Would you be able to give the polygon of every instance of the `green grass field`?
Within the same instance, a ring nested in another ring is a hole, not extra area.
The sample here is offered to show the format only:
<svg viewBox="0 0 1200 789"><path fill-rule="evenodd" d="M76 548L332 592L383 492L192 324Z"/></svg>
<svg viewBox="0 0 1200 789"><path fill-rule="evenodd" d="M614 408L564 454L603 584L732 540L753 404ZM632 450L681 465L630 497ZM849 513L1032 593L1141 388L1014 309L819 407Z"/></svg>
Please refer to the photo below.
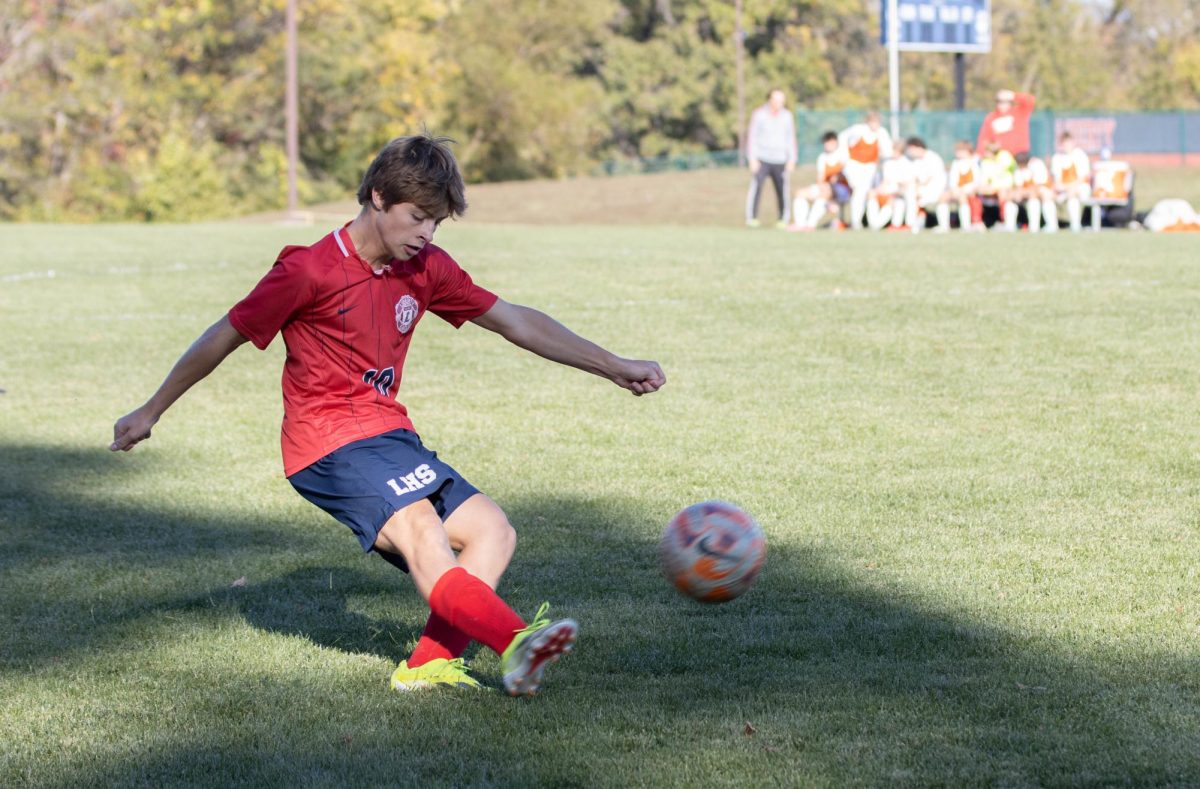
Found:
<svg viewBox="0 0 1200 789"><path fill-rule="evenodd" d="M386 679L418 635L425 607L406 578L375 557L363 557L350 533L294 494L281 475L278 448L280 342L261 354L247 345L166 415L150 441L126 456L107 452L113 421L148 396L186 345L255 283L282 244L311 242L326 229L256 225L0 227L0 785L609 785L1200 785L1200 361L1200 246L1191 238L1128 233L1054 237L796 234L717 227L556 227L462 223L438 238L480 281L512 300L541 308L620 353L658 358L670 380L659 395L637 399L598 379L537 360L472 325L456 332L432 317L422 324L401 392L427 442L506 508L522 539L502 592L526 616L544 599L582 623L578 651L552 669L538 698L513 700L496 691L394 695ZM770 543L765 574L743 599L708 608L679 597L657 574L657 534L677 508L713 496L737 502L759 517ZM496 657L472 649L477 676L497 686Z"/></svg>
<svg viewBox="0 0 1200 789"><path fill-rule="evenodd" d="M553 181L526 181L476 185L468 188L469 207L465 224L580 224L741 226L748 178L746 169L730 168L626 176L581 178ZM1135 210L1147 213L1159 199L1184 198L1200 210L1200 167L1140 167L1136 168ZM331 220L356 212L357 204L351 199L314 208L317 215ZM816 175L814 166L800 166L791 180L794 191L812 182ZM775 208L775 194L769 185L760 205L761 217L766 218ZM250 218L254 221L283 217L282 212Z"/></svg>

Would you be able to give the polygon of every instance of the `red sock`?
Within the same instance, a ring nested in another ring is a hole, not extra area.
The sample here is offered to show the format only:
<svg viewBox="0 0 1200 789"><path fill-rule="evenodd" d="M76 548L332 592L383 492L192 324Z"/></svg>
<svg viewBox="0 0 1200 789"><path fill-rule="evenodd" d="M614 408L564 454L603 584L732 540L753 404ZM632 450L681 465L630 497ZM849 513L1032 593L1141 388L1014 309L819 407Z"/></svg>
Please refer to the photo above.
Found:
<svg viewBox="0 0 1200 789"><path fill-rule="evenodd" d="M983 205L981 199L974 196L968 198L972 223L977 225L982 223L983 211Z"/></svg>
<svg viewBox="0 0 1200 789"><path fill-rule="evenodd" d="M430 607L434 615L441 618L452 627L471 639L481 642L500 655L511 642L515 632L525 627L524 621L486 584L460 567L455 567L443 574L434 585L429 598Z"/></svg>
<svg viewBox="0 0 1200 789"><path fill-rule="evenodd" d="M417 644L406 664L412 669L436 659L453 659L461 656L471 641L470 637L453 627L443 618L431 612L429 619Z"/></svg>

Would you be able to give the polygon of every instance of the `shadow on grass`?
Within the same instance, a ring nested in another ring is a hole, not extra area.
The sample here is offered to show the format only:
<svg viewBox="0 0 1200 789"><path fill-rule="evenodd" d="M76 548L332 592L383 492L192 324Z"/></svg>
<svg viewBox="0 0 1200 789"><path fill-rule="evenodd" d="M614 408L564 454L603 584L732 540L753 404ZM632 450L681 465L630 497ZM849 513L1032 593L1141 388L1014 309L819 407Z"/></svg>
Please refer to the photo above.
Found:
<svg viewBox="0 0 1200 789"><path fill-rule="evenodd" d="M540 784L816 783L1189 784L1200 782L1194 727L1200 707L1196 660L1112 665L1073 655L1067 645L1016 636L957 613L930 609L860 585L850 570L779 538L771 547L764 576L748 596L724 606L700 606L678 596L657 576L655 528L634 501L546 498L502 503L523 537L503 592L523 612L545 597L583 622L580 650L556 669L547 693L530 703L485 694L431 701L379 694L360 699L326 687L302 695L287 687L232 683L222 690L232 705L271 709L271 716L234 720L196 700L198 730L174 732L170 746L124 759L64 756L45 776L48 783L153 784L189 782L203 776L221 783L398 782ZM73 501L61 496L62 475L103 478L108 468L101 455L46 449L0 447L0 466L19 469L0 488L5 517L1 571L14 594L2 604L16 622L33 624L62 603L20 590L21 582L49 573L68 577L79 554L47 541L78 537L113 569L110 576L86 576L109 591L103 617L70 619L69 635L22 636L5 644L4 663L16 667L46 659L81 660L80 650L120 644L122 623L166 611L225 604L261 630L301 635L320 645L396 660L422 622L382 621L347 610L350 596L415 595L397 577L339 561L362 561L347 535L335 555L323 539L289 536L289 548L314 554L242 589L211 585L195 595L159 595L113 579L136 572L143 559L183 574L190 567L223 567L231 555L269 556L285 524L229 522L112 502L99 495ZM147 526L194 536L144 545ZM68 602L89 590L63 588Z"/></svg>
<svg viewBox="0 0 1200 789"><path fill-rule="evenodd" d="M146 620L166 614L233 609L257 627L273 632L307 637L316 644L398 660L420 626L377 620L348 610L347 598L357 595L415 597L400 577L382 582L376 558L365 559L342 527L306 530L277 518L259 519L188 511L160 503L105 494L124 477L145 472L151 460L131 457L116 458L103 449L77 450L47 447L0 446L0 468L7 470L0 482L0 572L5 592L0 608L15 627L0 643L0 666L35 669L47 661L60 664L74 653L115 648ZM239 574L255 579L243 587L230 587Z"/></svg>

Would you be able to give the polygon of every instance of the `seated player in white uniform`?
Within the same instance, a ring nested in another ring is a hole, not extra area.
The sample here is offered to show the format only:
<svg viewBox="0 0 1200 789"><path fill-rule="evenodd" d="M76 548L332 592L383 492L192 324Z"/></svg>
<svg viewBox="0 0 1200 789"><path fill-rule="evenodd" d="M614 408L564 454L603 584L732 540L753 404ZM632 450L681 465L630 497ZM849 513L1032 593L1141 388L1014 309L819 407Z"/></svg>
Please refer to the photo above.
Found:
<svg viewBox="0 0 1200 789"><path fill-rule="evenodd" d="M935 213L939 202L946 189L947 179L945 162L939 154L928 149L923 139L913 136L906 141L905 154L910 163L911 176L905 195L905 224L915 233L924 229L927 214ZM948 222L943 226L939 221L938 232L947 232Z"/></svg>
<svg viewBox="0 0 1200 789"><path fill-rule="evenodd" d="M979 162L969 141L961 140L955 144L955 155L950 164L947 188L943 193L937 208L938 232L950 229L951 205L956 206L960 229L966 231L982 229L981 206L978 194L982 181Z"/></svg>
<svg viewBox="0 0 1200 789"><path fill-rule="evenodd" d="M840 208L850 200L850 190L844 171L849 154L841 146L836 132L828 131L822 137L823 152L818 155L816 163L817 181L799 191L794 199L792 215L794 222L790 229L802 231L816 229L827 219L833 219L836 227L840 227Z"/></svg>
<svg viewBox="0 0 1200 789"><path fill-rule="evenodd" d="M1058 228L1058 220L1049 170L1040 158L1032 157L1027 151L1016 155L1017 167L1013 175L1014 185L1009 196L1010 201L1025 208L1029 231L1034 233L1039 232L1044 209L1046 213L1047 232L1056 232ZM1009 231L1016 231L1017 212L1013 211L1011 219L1006 214L1005 221Z"/></svg>
<svg viewBox="0 0 1200 789"><path fill-rule="evenodd" d="M898 153L896 155L883 161L880 168L880 177L877 185L869 191L866 207L867 221L868 227L875 230L888 229L904 229L906 196L911 188L913 177L912 163L904 156Z"/></svg>
<svg viewBox="0 0 1200 789"><path fill-rule="evenodd" d="M1055 202L1066 206L1070 229L1074 232L1079 232L1082 228L1083 201L1090 196L1091 189L1090 185L1091 169L1089 158L1086 152L1077 146L1069 132L1065 132L1059 137L1058 150L1052 157L1050 166L1055 194Z"/></svg>

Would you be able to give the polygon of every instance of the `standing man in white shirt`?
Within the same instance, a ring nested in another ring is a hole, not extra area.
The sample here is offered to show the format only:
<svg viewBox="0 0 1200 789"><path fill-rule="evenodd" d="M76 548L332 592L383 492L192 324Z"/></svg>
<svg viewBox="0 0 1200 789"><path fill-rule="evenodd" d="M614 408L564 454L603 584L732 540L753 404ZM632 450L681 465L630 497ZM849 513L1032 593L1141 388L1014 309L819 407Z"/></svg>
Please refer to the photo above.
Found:
<svg viewBox="0 0 1200 789"><path fill-rule="evenodd" d="M779 212L778 226L785 229L790 221L791 199L789 181L790 173L794 170L798 155L796 134L793 115L785 106L786 98L782 89L776 88L769 92L766 103L753 111L746 138L746 151L752 178L746 201L745 216L747 226L758 227L757 211L763 182L768 176L772 179L778 200Z"/></svg>

